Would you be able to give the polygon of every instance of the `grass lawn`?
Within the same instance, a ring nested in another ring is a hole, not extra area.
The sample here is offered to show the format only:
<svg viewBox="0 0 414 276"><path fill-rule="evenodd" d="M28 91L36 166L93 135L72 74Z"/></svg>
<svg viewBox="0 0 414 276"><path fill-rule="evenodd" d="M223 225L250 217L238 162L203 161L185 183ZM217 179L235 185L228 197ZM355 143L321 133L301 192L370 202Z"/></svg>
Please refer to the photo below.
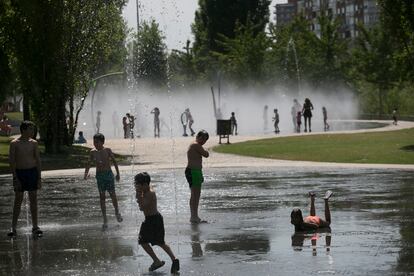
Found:
<svg viewBox="0 0 414 276"><path fill-rule="evenodd" d="M44 148L42 145L40 146L42 166L42 170L51 170L64 169L79 168L83 168L88 158L90 149L80 146L76 146L65 148L61 154L44 154ZM0 137L0 174L6 174L10 173L9 165L8 160L8 156L9 144L11 139L7 137ZM129 164L127 161L127 157L119 155L114 155L119 165Z"/></svg>
<svg viewBox="0 0 414 276"><path fill-rule="evenodd" d="M402 130L385 132L380 132L349 134L337 134L309 135L293 137L274 138L251 141L227 145L221 145L214 148L216 152L275 159L312 161L323 162L356 163L391 164L414 164L414 128Z"/></svg>

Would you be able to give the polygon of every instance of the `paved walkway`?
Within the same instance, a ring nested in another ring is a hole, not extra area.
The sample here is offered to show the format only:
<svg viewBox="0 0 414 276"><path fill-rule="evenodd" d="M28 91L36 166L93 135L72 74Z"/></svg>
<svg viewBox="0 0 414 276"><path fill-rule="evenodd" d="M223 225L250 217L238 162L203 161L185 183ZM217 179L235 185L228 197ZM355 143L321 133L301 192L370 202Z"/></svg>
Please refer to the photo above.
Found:
<svg viewBox="0 0 414 276"><path fill-rule="evenodd" d="M134 140L116 139L108 139L104 144L118 154L135 156L134 158L135 168L142 170L181 168L186 167L186 152L188 145L195 139L192 137L177 137L173 138L138 138ZM292 161L241 156L237 155L217 153L210 150L210 157L203 160L203 167L208 168L239 167L327 167L362 168L389 168L414 170L414 165L374 164L339 163L300 161ZM380 128L361 130L320 132L292 134L281 134L276 137L285 137L303 135L353 133L387 131L391 131L410 128L414 128L414 122L401 121L397 126L392 125L389 121L360 121L357 122L375 122L389 124ZM276 136L272 134L257 136L231 136L231 143L274 137ZM211 136L205 147L211 149L218 144L218 136ZM131 166L123 166L120 170L131 170ZM61 173L69 173L75 170L65 170ZM93 147L92 142L85 146ZM53 174L59 173L55 170Z"/></svg>

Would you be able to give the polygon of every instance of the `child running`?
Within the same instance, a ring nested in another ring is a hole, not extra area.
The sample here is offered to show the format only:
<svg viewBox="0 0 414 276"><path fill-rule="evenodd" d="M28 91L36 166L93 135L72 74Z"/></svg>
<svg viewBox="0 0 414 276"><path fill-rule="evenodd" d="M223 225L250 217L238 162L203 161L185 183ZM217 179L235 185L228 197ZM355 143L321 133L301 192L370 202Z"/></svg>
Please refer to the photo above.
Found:
<svg viewBox="0 0 414 276"><path fill-rule="evenodd" d="M31 217L32 217L32 233L36 236L41 236L43 233L38 226L37 190L41 189L41 164L39 150L37 141L33 139L35 125L30 121L23 121L20 126L21 135L10 143L9 154L10 167L13 175L13 184L15 195L13 210L12 225L11 230L7 235L12 238L16 237L17 233L16 229L19 215L21 210L21 206L25 190L27 191L29 196Z"/></svg>
<svg viewBox="0 0 414 276"><path fill-rule="evenodd" d="M320 228L326 228L330 227L331 221L331 216L328 201L330 197L334 194L328 190L325 194L324 198L325 204L325 221L318 216L316 216L315 207L315 192L309 192L310 200L311 198L310 216L303 218L301 210L298 208L293 209L291 213L291 222L295 227L295 232L307 231L311 231Z"/></svg>
<svg viewBox="0 0 414 276"><path fill-rule="evenodd" d="M100 198L100 204L103 217L103 222L102 229L106 231L108 221L107 219L105 202L106 198L106 192L107 190L112 200L113 205L115 210L115 214L118 222L122 222L123 219L119 211L117 197L115 191L114 175L111 169L111 161L115 167L116 173L116 181L119 182L120 176L118 166L113 154L110 148L105 148L104 145L105 139L104 134L98 133L93 136L93 141L95 148L90 151L90 157L86 165L84 176L85 181L89 175L89 171L91 163L95 161L96 167L96 174L97 184L99 192Z"/></svg>
<svg viewBox="0 0 414 276"><path fill-rule="evenodd" d="M202 172L202 157L208 158L210 153L202 147L206 142L209 138L209 134L204 130L200 130L196 136L196 140L189 147L187 151L187 157L188 161L187 166L185 170L185 175L190 187L191 191L190 202L189 201L191 215L190 220L191 223L199 223L204 222L198 215L198 209L201 192L201 187L204 180Z"/></svg>
<svg viewBox="0 0 414 276"><path fill-rule="evenodd" d="M136 199L140 210L145 214L145 219L141 226L139 234L139 243L147 253L153 260L153 262L149 268L149 271L154 271L162 266L166 263L159 259L153 250L151 246L159 246L168 254L172 261L171 273L177 273L179 270L179 260L174 255L170 247L164 241L165 232L163 218L157 209L157 202L156 193L151 189L150 185L151 179L149 174L145 172L136 175L135 178Z"/></svg>

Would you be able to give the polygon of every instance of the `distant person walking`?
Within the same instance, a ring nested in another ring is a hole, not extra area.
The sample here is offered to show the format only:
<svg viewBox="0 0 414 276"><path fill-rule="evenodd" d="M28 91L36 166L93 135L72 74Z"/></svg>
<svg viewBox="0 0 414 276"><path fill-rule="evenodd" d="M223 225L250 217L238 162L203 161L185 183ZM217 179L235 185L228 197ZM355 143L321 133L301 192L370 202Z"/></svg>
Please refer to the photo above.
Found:
<svg viewBox="0 0 414 276"><path fill-rule="evenodd" d="M195 133L193 129L192 130L192 126L194 122L194 120L191 113L189 108L186 109L188 122L188 127L191 133L191 136L194 136Z"/></svg>
<svg viewBox="0 0 414 276"><path fill-rule="evenodd" d="M305 123L304 133L305 132L307 132L309 126L309 132L311 132L311 126L312 110L314 109L312 104L308 97L307 99L306 97L303 107L302 112L304 117Z"/></svg>
<svg viewBox="0 0 414 276"><path fill-rule="evenodd" d="M122 119L123 128L124 134L124 139L127 139L129 136L130 131L129 130L129 125L127 119L127 118L125 115Z"/></svg>
<svg viewBox="0 0 414 276"><path fill-rule="evenodd" d="M237 131L237 121L235 116L235 112L231 112L230 123L231 121L231 131L232 135L236 135L238 134Z"/></svg>
<svg viewBox="0 0 414 276"><path fill-rule="evenodd" d="M325 106L323 106L322 109L323 116L324 126L324 131L328 131L330 127L328 123L327 122L328 117L327 116L327 110Z"/></svg>
<svg viewBox="0 0 414 276"><path fill-rule="evenodd" d="M3 115L2 120L0 122L0 133L6 135L6 136L10 136L12 128L11 126L8 118L7 115Z"/></svg>
<svg viewBox="0 0 414 276"><path fill-rule="evenodd" d="M181 115L180 117L181 123L183 127L183 136L188 136L187 132L186 129L187 131L188 119L188 115L186 111L184 111Z"/></svg>
<svg viewBox="0 0 414 276"><path fill-rule="evenodd" d="M292 118L294 122L294 129L296 132L298 128L297 123L297 114L298 112L302 112L302 107L299 103L297 99L294 99L293 102L292 111L291 109Z"/></svg>
<svg viewBox="0 0 414 276"><path fill-rule="evenodd" d="M126 113L127 118L128 118L129 134L129 138L134 138L134 133L135 121L135 117L129 113Z"/></svg>
<svg viewBox="0 0 414 276"><path fill-rule="evenodd" d="M101 111L99 111L97 112L96 123L96 133L100 133L101 121Z"/></svg>
<svg viewBox="0 0 414 276"><path fill-rule="evenodd" d="M392 113L393 123L395 125L399 124L398 123L398 110L399 109L395 108Z"/></svg>
<svg viewBox="0 0 414 276"><path fill-rule="evenodd" d="M297 119L296 118L297 112L294 105L293 107L292 105L291 112L291 116L293 125L293 129L295 133L297 130L297 121L296 123Z"/></svg>
<svg viewBox="0 0 414 276"><path fill-rule="evenodd" d="M151 114L154 114L154 137L160 137L160 118L159 120L160 111L158 107L155 107L151 112Z"/></svg>
<svg viewBox="0 0 414 276"><path fill-rule="evenodd" d="M263 130L266 131L267 131L268 127L268 105L265 105L263 111Z"/></svg>
<svg viewBox="0 0 414 276"><path fill-rule="evenodd" d="M274 131L276 134L280 133L279 126L279 118L278 109L274 109L274 115L273 119L274 123Z"/></svg>

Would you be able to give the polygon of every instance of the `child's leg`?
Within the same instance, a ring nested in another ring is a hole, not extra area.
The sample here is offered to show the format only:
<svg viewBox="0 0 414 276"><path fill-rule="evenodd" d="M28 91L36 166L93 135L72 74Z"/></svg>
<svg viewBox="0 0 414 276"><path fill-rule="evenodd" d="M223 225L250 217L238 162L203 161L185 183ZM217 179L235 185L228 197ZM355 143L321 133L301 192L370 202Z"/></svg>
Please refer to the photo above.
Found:
<svg viewBox="0 0 414 276"><path fill-rule="evenodd" d="M309 122L309 131L311 131L311 117L308 118Z"/></svg>
<svg viewBox="0 0 414 276"><path fill-rule="evenodd" d="M328 199L324 199L325 203L325 217L326 223L327 221L330 225L331 221L331 217L328 201Z"/></svg>
<svg viewBox="0 0 414 276"><path fill-rule="evenodd" d="M176 258L171 249L167 244L162 244L164 245L158 245L168 254L172 261L174 261Z"/></svg>
<svg viewBox="0 0 414 276"><path fill-rule="evenodd" d="M115 191L111 191L113 192L109 192L112 202L113 205L115 210L115 214L119 214L119 210L117 198Z"/></svg>
<svg viewBox="0 0 414 276"><path fill-rule="evenodd" d="M196 220L199 218L198 215L198 208L201 191L201 188L191 187L190 205L191 219L192 220Z"/></svg>
<svg viewBox="0 0 414 276"><path fill-rule="evenodd" d="M100 198L100 204L103 217L104 223L105 224L107 224L106 207L105 202L106 198L105 191L99 192Z"/></svg>
<svg viewBox="0 0 414 276"><path fill-rule="evenodd" d="M162 262L161 261L156 255L151 246L147 243L145 243L141 244L142 247L148 255L152 258L153 262L158 264Z"/></svg>
<svg viewBox="0 0 414 276"><path fill-rule="evenodd" d="M12 226L12 230L14 231L16 230L18 218L20 214L21 209L21 205L23 200L24 193L19 191L15 191L15 196L13 208Z"/></svg>
<svg viewBox="0 0 414 276"><path fill-rule="evenodd" d="M37 198L37 191L32 191L28 192L30 204L30 208L32 220L32 226L33 228L37 228L38 226L38 217Z"/></svg>
<svg viewBox="0 0 414 276"><path fill-rule="evenodd" d="M314 216L316 215L315 206L315 195L313 194L311 194L311 203L310 212L310 216Z"/></svg>

